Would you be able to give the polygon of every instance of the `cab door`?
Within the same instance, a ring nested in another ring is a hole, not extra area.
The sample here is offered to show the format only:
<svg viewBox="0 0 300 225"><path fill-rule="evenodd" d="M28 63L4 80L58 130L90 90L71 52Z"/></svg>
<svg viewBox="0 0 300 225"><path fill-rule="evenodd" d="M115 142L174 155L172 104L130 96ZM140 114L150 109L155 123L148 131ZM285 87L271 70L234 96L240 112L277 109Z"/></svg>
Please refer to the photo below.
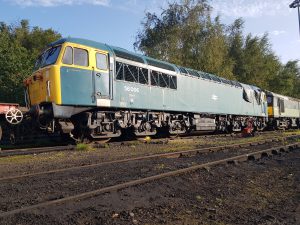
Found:
<svg viewBox="0 0 300 225"><path fill-rule="evenodd" d="M109 99L111 90L110 89L110 77L109 60L109 56L108 52L100 51L95 51L95 65L93 69L94 89L94 96L95 100L100 99Z"/></svg>
<svg viewBox="0 0 300 225"><path fill-rule="evenodd" d="M279 115L280 115L284 114L285 110L284 99L280 98L278 98L278 107Z"/></svg>

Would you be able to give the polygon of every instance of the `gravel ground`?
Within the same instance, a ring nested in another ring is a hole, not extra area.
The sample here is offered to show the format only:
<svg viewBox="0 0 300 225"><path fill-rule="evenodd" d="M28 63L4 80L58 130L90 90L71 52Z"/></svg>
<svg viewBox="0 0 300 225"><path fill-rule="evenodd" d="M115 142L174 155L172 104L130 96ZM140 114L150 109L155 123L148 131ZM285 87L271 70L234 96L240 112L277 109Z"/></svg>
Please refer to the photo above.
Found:
<svg viewBox="0 0 300 225"><path fill-rule="evenodd" d="M299 224L300 206L300 150L294 152L254 162L247 162L236 165L227 165L214 167L209 170L201 170L181 176L164 179L159 181L99 196L86 200L38 210L30 213L24 213L11 217L0 219L0 224L35 224L56 225L74 224L82 225L145 224L151 225L162 224L177 225L182 224L190 225L197 224L238 224L280 225L287 224L295 225Z"/></svg>
<svg viewBox="0 0 300 225"><path fill-rule="evenodd" d="M279 144L269 143L259 146L254 146L246 148L235 149L196 155L198 156L179 158L158 158L121 163L70 171L60 173L48 174L37 176L5 181L1 181L0 188L0 213L42 202L58 199L114 185L141 178L155 175L166 172L184 168L194 165L235 156L242 153L246 153L269 148Z"/></svg>
<svg viewBox="0 0 300 225"><path fill-rule="evenodd" d="M150 225L163 224L177 225L182 224L216 224L220 225L231 224L257 224L261 225L286 224L300 224L300 150L291 153L255 161L232 165L219 166L176 177L169 178L120 191L97 196L90 199L50 207L16 215L12 217L0 218L0 224L36 224L57 225L73 224L77 225L124 224L146 224ZM29 178L0 183L0 212L6 211L37 203L61 198L140 177L144 177L211 160L232 156L238 152L227 151L211 154L203 154L196 157L176 159L169 159L147 160L140 162L132 162L59 174L45 175L35 178ZM50 153L33 156L12 157L0 159L0 177L10 176L24 173L48 170L92 163L141 155L158 153L164 151L176 151L188 148L217 144L236 142L237 138L227 139L217 138L213 140L183 140L170 143L162 143L143 145L137 143L125 146L103 148L103 151L93 151ZM258 150L264 146L255 146L235 151L244 152L253 149ZM264 140L263 136L254 139ZM243 139L237 142L251 141Z"/></svg>

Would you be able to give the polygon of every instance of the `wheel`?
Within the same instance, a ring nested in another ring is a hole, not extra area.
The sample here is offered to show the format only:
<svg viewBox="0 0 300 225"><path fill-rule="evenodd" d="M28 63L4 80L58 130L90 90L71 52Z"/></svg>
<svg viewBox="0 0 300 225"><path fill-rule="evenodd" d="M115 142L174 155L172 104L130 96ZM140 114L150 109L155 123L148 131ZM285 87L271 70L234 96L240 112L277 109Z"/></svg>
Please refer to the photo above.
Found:
<svg viewBox="0 0 300 225"><path fill-rule="evenodd" d="M15 125L21 123L21 122L23 119L23 113L18 109L11 109L6 112L5 117L8 123L11 124Z"/></svg>

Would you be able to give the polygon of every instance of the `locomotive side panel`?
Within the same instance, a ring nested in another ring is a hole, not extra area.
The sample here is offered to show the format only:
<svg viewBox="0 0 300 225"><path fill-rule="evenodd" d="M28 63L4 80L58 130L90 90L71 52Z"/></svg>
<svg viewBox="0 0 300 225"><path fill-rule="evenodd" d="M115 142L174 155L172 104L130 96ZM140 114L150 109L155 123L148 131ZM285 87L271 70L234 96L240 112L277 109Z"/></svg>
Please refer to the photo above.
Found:
<svg viewBox="0 0 300 225"><path fill-rule="evenodd" d="M112 106L118 108L128 108L144 110L171 111L176 111L213 114L244 115L266 117L266 103L264 99L259 105L253 97L252 102L248 102L243 99L243 89L238 87L231 86L182 75L177 75L177 89L162 88L149 85L142 85L137 83L115 80L114 78L114 94L115 98L112 101Z"/></svg>

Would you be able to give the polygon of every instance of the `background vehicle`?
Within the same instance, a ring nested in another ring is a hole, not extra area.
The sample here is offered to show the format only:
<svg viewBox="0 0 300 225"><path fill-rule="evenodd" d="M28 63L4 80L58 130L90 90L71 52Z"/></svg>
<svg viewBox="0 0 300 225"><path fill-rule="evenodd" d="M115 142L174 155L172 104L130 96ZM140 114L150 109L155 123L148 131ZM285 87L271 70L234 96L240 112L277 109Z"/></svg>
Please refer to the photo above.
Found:
<svg viewBox="0 0 300 225"><path fill-rule="evenodd" d="M282 129L295 128L300 127L300 100L298 99L293 98L281 95L271 92L267 92L268 105L269 125L274 129Z"/></svg>

